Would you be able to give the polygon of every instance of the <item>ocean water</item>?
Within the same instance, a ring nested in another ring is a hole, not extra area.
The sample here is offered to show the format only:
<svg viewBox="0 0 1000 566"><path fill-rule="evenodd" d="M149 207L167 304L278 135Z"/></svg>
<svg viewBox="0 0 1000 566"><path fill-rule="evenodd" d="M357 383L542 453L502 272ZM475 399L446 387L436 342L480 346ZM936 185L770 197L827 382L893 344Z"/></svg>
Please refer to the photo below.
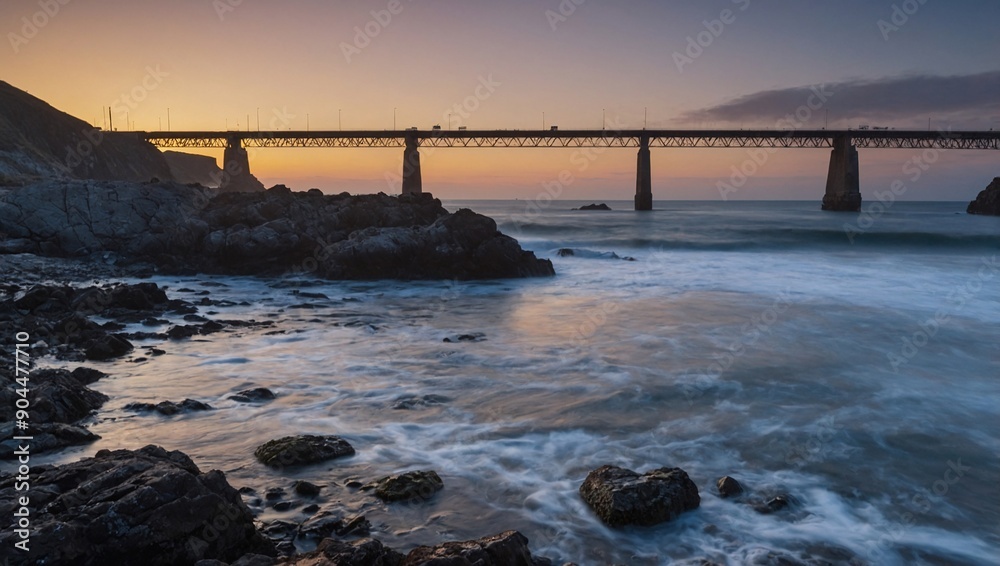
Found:
<svg viewBox="0 0 1000 566"><path fill-rule="evenodd" d="M721 564L772 564L780 557L840 564L996 564L1000 551L1000 219L965 215L963 203L900 203L862 215L820 212L817 202L657 202L655 212L635 213L630 202L610 202L613 212L570 211L583 202L473 201L444 203L451 210L466 206L497 219L500 229L555 264L555 278L476 282L327 282L300 275L283 278L155 277L175 298L185 286L248 305L201 309L210 318L274 320L277 326L164 343L147 342L168 352L144 362L118 361L101 368L113 375L93 386L112 397L92 427L103 440L49 459L68 462L103 448L136 448L151 443L187 452L203 470L222 469L234 486L289 487L294 478L327 485L324 509L344 515L363 513L374 524L373 536L399 549L520 529L530 540L533 552L560 562L651 565L704 558ZM701 491L701 508L659 527L614 529L603 526L576 494L586 473L606 463L641 471L668 465L685 469ZM340 434L359 450L355 457L278 473L254 461L254 447L284 434ZM387 505L342 484L413 469L435 469L446 485L430 502ZM748 488L750 502L788 493L790 508L764 516L745 503L717 498L714 480L732 474ZM218 410L172 417L137 416L122 409L129 402L188 399L207 401ZM254 385L271 388L279 399L262 405L241 405L226 396ZM267 510L260 518L301 521L306 514ZM398 400L438 395L409 410L393 409ZM329 299L302 298L295 291L325 294ZM443 341L479 332L477 341Z"/></svg>

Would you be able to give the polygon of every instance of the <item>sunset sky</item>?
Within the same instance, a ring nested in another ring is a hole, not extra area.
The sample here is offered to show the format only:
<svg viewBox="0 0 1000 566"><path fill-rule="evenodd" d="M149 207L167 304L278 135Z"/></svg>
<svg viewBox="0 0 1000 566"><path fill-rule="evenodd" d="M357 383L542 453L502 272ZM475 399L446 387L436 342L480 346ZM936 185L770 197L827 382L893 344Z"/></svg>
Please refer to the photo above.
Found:
<svg viewBox="0 0 1000 566"><path fill-rule="evenodd" d="M257 128L258 108L261 129L366 129L389 129L399 127L442 125L475 129L538 129L544 124L572 128L621 127L650 127L770 127L805 103L812 86L831 93L822 109L812 113L804 127L856 127L861 124L913 129L1000 129L1000 2L989 0L846 0L835 2L791 0L604 1L598 0L377 0L362 2L231 0L3 0L0 19L6 42L0 50L0 78L78 117L104 128L103 108L112 107L117 129L166 129L168 107L171 129L236 129ZM424 189L444 198L531 198L568 168L574 177L560 197L571 199L631 199L635 181L635 149L609 150L595 156L584 172L573 162L571 149L441 149L422 152ZM267 186L281 182L298 189L361 192L388 191L386 175L399 175L403 150L252 149L251 167ZM1000 173L999 152L944 152L917 181L902 172L905 163L920 153L906 150L861 150L861 188L866 199L898 178L908 182L907 200L969 200ZM652 150L654 198L719 199L718 187L747 156L746 151L702 149ZM733 198L820 199L830 152L826 150L786 150L775 153Z"/></svg>

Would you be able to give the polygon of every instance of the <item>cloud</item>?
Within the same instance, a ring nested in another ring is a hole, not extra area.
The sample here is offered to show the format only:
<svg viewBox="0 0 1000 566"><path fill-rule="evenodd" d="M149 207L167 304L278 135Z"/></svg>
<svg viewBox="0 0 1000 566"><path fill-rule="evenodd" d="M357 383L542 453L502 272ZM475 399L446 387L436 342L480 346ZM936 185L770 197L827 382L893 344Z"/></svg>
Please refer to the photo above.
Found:
<svg viewBox="0 0 1000 566"><path fill-rule="evenodd" d="M818 90L831 94L819 109L813 108L813 121L822 120L827 109L832 120L860 120L892 122L922 120L932 117L936 119L994 126L1000 111L1000 71L957 76L913 75L872 80L857 80L763 91L743 96L718 105L686 113L677 120L683 123L712 122L751 122L771 125L808 104L816 105L818 99L812 95Z"/></svg>

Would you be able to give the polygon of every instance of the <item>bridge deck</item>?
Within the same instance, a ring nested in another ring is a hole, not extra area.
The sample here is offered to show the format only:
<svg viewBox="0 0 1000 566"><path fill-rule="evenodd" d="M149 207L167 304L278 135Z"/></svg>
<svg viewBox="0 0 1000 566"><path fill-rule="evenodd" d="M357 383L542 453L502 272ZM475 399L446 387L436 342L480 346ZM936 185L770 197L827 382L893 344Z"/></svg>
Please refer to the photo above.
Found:
<svg viewBox="0 0 1000 566"><path fill-rule="evenodd" d="M836 139L847 137L859 148L871 148L1000 150L1000 131L974 131L944 132L893 130L612 130L393 130L373 131L367 130L339 131L175 131L128 132L120 135L135 135L160 147L187 148L223 148L236 140L245 147L405 147L407 138L415 139L420 147L560 147L577 148L640 147L643 138L647 138L649 147L689 148L832 148Z"/></svg>

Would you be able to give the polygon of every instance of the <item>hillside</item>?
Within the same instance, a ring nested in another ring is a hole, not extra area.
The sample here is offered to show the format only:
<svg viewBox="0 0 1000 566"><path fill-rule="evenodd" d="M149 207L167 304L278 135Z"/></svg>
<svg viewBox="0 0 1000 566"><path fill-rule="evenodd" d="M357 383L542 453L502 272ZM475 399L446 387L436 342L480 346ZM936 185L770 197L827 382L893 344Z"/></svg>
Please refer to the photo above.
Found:
<svg viewBox="0 0 1000 566"><path fill-rule="evenodd" d="M5 82L0 81L0 185L14 186L23 185L40 179L61 178L137 181L148 181L154 177L163 180L173 180L169 166L161 153L152 145L125 134L110 134L94 127Z"/></svg>

